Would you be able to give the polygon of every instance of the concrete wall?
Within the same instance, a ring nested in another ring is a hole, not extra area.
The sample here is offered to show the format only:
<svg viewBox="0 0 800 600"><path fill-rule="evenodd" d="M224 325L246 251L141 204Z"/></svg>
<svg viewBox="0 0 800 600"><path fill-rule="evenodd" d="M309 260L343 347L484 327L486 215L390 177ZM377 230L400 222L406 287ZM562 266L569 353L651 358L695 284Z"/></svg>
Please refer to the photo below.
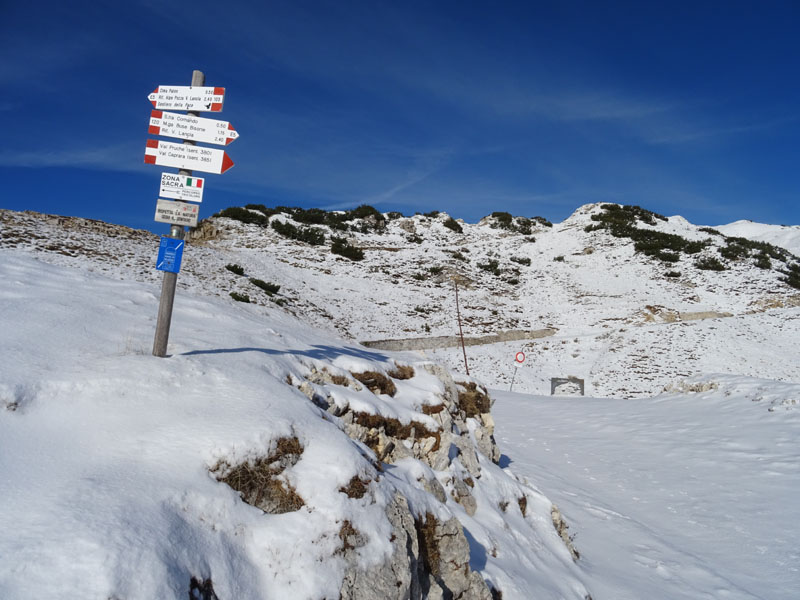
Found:
<svg viewBox="0 0 800 600"><path fill-rule="evenodd" d="M400 351L435 349L460 346L460 336L437 336L433 337L409 338L405 339L365 341L359 342L364 346L381 350ZM464 337L464 346L480 345L546 337L556 334L556 329L541 329L539 330L514 330L478 337Z"/></svg>

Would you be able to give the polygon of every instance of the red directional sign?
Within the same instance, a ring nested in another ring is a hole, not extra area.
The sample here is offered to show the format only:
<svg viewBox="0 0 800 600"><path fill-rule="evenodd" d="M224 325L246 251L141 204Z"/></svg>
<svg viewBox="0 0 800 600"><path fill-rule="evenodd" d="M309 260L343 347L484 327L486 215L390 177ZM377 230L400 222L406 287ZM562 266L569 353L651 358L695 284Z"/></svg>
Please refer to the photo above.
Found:
<svg viewBox="0 0 800 600"><path fill-rule="evenodd" d="M191 115L185 115L157 110L152 110L148 130L150 134L208 143L224 145L229 144L238 138L238 133L229 122L198 117Z"/></svg>
<svg viewBox="0 0 800 600"><path fill-rule="evenodd" d="M151 164L182 169L220 174L225 172L235 165L224 150L203 147L186 144L179 144L157 140L147 140L144 160L145 164Z"/></svg>
<svg viewBox="0 0 800 600"><path fill-rule="evenodd" d="M183 110L201 112L207 111L214 112L221 112L223 106L225 91L225 87L177 86L160 86L147 97L156 109L175 110Z"/></svg>

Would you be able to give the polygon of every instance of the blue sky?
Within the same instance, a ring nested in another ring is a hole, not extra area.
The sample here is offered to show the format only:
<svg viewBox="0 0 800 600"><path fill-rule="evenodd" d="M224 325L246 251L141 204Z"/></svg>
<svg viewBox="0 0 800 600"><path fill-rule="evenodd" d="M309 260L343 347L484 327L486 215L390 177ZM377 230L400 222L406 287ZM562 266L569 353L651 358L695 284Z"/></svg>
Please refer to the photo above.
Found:
<svg viewBox="0 0 800 600"><path fill-rule="evenodd" d="M698 224L714 225L742 219L781 224L800 224L800 45L797 38L800 2L452 2L446 1L228 2L82 1L0 3L0 116L6 136L0 155L0 207L95 218L164 233L169 226L153 223L160 171L175 171L142 163L151 106L146 97L157 85L189 85L193 68L205 71L208 85L227 87L224 112L213 117L230 121L242 137L226 148L237 165L223 175L207 175L201 218L228 206L256 203L345 208L365 203L410 214L438 209L472 222L496 210L560 221L583 203L605 201L637 204L667 215L680 214Z"/></svg>

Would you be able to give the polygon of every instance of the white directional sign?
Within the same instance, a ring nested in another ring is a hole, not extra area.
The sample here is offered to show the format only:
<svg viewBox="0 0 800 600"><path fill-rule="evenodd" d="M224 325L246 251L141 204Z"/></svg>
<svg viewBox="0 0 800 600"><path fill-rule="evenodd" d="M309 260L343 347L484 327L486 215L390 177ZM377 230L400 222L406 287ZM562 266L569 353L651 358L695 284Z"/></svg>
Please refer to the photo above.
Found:
<svg viewBox="0 0 800 600"><path fill-rule="evenodd" d="M226 145L238 138L238 134L229 122L210 119L156 110L152 110L149 126L149 134L222 145Z"/></svg>
<svg viewBox="0 0 800 600"><path fill-rule="evenodd" d="M195 171L196 170L219 174L224 173L233 166L233 162L224 150L203 147L186 144L179 144L157 140L147 140L144 159L144 163Z"/></svg>
<svg viewBox="0 0 800 600"><path fill-rule="evenodd" d="M154 221L184 226L196 227L198 219L199 210L199 206L195 204L190 204L178 201L158 199Z"/></svg>
<svg viewBox="0 0 800 600"><path fill-rule="evenodd" d="M204 186L204 179L198 177L162 172L160 187L159 196L166 198L196 202L202 202Z"/></svg>
<svg viewBox="0 0 800 600"><path fill-rule="evenodd" d="M218 112L222 111L225 92L225 87L160 86L147 97L156 109Z"/></svg>

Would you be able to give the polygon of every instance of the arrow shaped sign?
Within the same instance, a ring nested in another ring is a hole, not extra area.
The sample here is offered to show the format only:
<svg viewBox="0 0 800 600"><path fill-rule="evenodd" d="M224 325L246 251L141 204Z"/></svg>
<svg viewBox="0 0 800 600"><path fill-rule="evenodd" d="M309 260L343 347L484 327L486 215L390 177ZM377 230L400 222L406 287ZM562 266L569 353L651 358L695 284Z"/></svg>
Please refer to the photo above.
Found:
<svg viewBox="0 0 800 600"><path fill-rule="evenodd" d="M224 87L160 86L147 97L156 109L176 110L221 112L223 106L225 91Z"/></svg>
<svg viewBox="0 0 800 600"><path fill-rule="evenodd" d="M238 138L238 133L229 122L210 119L156 110L152 110L148 130L150 134L222 145L227 145Z"/></svg>
<svg viewBox="0 0 800 600"><path fill-rule="evenodd" d="M186 144L181 144L149 139L146 144L144 160L145 164L151 164L182 169L220 174L225 172L233 166L233 162L224 150L203 147Z"/></svg>

